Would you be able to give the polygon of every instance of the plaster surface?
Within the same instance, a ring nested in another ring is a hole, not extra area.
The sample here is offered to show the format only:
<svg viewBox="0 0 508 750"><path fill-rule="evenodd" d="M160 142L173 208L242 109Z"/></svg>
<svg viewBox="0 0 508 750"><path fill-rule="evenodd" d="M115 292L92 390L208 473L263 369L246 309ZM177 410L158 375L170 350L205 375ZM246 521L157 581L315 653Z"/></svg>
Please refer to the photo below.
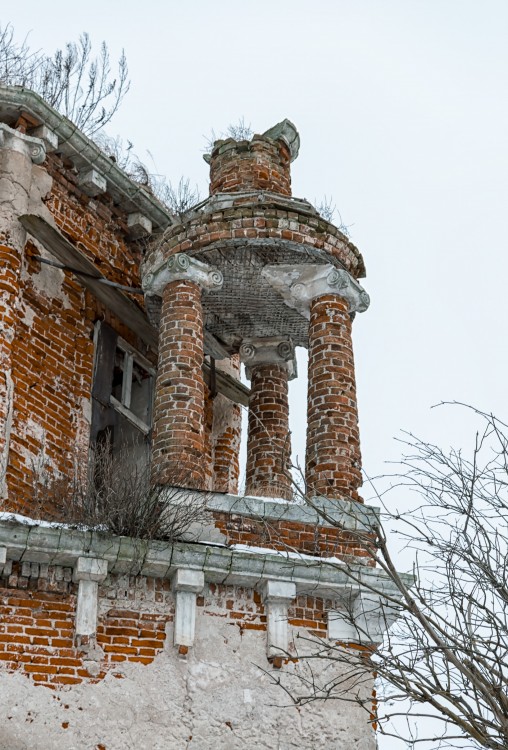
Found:
<svg viewBox="0 0 508 750"><path fill-rule="evenodd" d="M227 624L220 616L198 615L196 626L196 643L184 660L172 645L172 630L168 630L167 648L151 665L121 664L99 684L85 684L57 691L37 686L21 675L0 672L0 747L12 750L138 750L238 750L255 747L259 750L315 750L376 750L376 741L364 712L352 704L333 701L314 703L298 708L288 705L288 698L262 670L271 669L265 657L266 636L265 632L242 630L238 625Z"/></svg>

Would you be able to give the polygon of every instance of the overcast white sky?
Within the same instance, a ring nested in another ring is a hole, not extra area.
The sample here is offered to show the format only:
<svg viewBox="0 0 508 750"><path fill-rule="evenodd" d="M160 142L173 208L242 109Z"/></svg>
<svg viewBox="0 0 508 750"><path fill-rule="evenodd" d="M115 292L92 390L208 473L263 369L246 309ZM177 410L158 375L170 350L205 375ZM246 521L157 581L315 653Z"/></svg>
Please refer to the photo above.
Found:
<svg viewBox="0 0 508 750"><path fill-rule="evenodd" d="M20 37L28 33L32 45L50 52L86 29L97 43L105 39L114 55L125 47L132 81L131 89L108 132L132 141L136 152L152 169L176 181L184 174L207 193L207 167L202 158L205 136L243 118L259 133L288 116L301 134L301 154L293 166L293 195L315 200L331 195L366 262L368 276L363 282L372 299L370 310L355 319L354 335L364 467L370 475L383 471L383 461L398 457L400 450L392 438L403 428L444 444L468 444L472 440L470 419L457 409L431 410L433 403L452 399L468 402L507 418L508 353L505 340L508 307L506 217L508 198L508 3L504 0L258 0L250 3L227 0L180 2L89 0L83 3L25 1L10 5L1 22L11 21ZM302 377L293 387L293 432L297 455L304 457L305 383Z"/></svg>

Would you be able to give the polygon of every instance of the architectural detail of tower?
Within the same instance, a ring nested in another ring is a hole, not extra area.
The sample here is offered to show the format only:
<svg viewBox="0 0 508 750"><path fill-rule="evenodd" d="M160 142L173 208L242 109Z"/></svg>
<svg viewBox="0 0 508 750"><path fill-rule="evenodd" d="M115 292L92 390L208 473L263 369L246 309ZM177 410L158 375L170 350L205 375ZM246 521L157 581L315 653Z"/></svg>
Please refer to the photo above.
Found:
<svg viewBox="0 0 508 750"><path fill-rule="evenodd" d="M258 742L265 748L376 748L371 715L373 679L369 671L343 705L331 700L280 710L281 688L266 673L283 666L293 683L309 674L299 646L314 640L372 651L393 619L396 588L376 565L369 546L377 527L377 511L360 501L361 464L352 339L352 318L368 308L369 297L358 281L366 274L362 256L349 239L305 200L292 197L290 167L301 145L295 126L287 120L247 141L217 140L210 155L210 196L179 217L173 214L37 94L22 88L0 86L0 495L0 597L0 724L8 727L10 747L116 747L127 732L138 747L238 748ZM297 376L296 347L309 349L305 499L293 492L288 383ZM248 407L246 491L238 493L242 407ZM326 680L335 669L342 690L348 684L341 667L324 658ZM100 474L94 460L103 450L112 472ZM135 500L127 489L144 477ZM358 706L359 690L369 710ZM240 382L241 365L250 385ZM56 694L66 687L65 704Z"/></svg>
<svg viewBox="0 0 508 750"><path fill-rule="evenodd" d="M193 341L190 351L199 346L205 332L217 343L226 358L239 355L251 384L247 453L246 492L253 496L292 497L288 408L288 380L296 376L295 346L309 348L308 426L305 475L308 494L358 499L361 480L359 434L351 330L353 313L365 311L370 299L357 280L366 272L359 250L334 226L323 219L307 201L291 197L290 163L298 156L299 135L287 119L270 130L247 141L217 141L207 160L210 165L210 197L154 245L143 262L143 286L160 336L159 375L155 410L154 461L170 483L176 467L184 467L193 478L189 486L208 488L198 456L203 451L201 435L205 429L205 405L197 374L199 356L192 362L185 355L187 344ZM205 264L221 283L196 285L186 308L171 292L176 265ZM181 383L185 381L196 393L183 395ZM171 422L175 438L170 440L163 426ZM180 351L176 351L181 330Z"/></svg>

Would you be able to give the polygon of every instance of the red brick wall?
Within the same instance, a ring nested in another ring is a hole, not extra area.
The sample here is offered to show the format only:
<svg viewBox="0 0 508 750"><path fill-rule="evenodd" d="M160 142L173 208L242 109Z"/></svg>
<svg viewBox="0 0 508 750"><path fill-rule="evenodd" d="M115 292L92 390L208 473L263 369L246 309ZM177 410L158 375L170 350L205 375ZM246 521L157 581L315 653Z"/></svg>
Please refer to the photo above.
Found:
<svg viewBox="0 0 508 750"><path fill-rule="evenodd" d="M13 564L13 571L7 580L3 580L0 589L0 663L5 670L19 670L35 682L51 687L97 681L101 679L119 663L125 661L149 664L164 647L166 623L173 620L174 606L169 581L138 576L109 576L100 590L100 609L97 632L97 643L104 653L98 664L97 674L86 669L90 658L85 646L76 646L74 635L77 585L72 583L72 569L45 566L44 577L37 577L40 566L32 564L31 571L22 571L22 563ZM151 600L154 611L148 611Z"/></svg>
<svg viewBox="0 0 508 750"><path fill-rule="evenodd" d="M274 141L261 135L255 135L251 141L242 141L238 142L231 139L219 142L212 151L210 165L210 194L221 192L234 192L256 190L265 190L282 194L287 196L291 196L290 153L286 144L281 141Z"/></svg>
<svg viewBox="0 0 508 750"><path fill-rule="evenodd" d="M72 472L87 450L88 442L93 361L93 326L96 319L104 319L145 355L146 349L133 333L84 290L74 276L51 268L33 259L42 252L37 245L29 241L17 269L20 286L20 298L17 306L11 305L11 314L16 317L12 354L14 390L14 415L8 467L9 509L30 514L34 512L34 487L44 474L44 482ZM92 200L77 187L77 176L69 163L65 165L57 155L51 153L44 164L53 178L53 185L47 204L62 232L77 245L107 278L126 285L139 286L140 247L125 239L126 219L107 195Z"/></svg>
<svg viewBox="0 0 508 750"><path fill-rule="evenodd" d="M251 518L235 514L225 513L217 511L213 513L216 527L225 535L227 545L240 544L256 547L264 547L289 552L294 551L312 555L347 559L352 556L362 559L364 563L374 566L374 561L359 541L357 535L337 528L300 523L295 521Z"/></svg>
<svg viewBox="0 0 508 750"><path fill-rule="evenodd" d="M213 485L214 491L236 494L238 490L238 485L240 472L239 457L241 434L241 407L231 401L221 394L216 394L213 403L212 433L211 437L214 481ZM216 363L217 368L226 372L239 379L240 369L239 355L234 355L228 360L223 360Z"/></svg>

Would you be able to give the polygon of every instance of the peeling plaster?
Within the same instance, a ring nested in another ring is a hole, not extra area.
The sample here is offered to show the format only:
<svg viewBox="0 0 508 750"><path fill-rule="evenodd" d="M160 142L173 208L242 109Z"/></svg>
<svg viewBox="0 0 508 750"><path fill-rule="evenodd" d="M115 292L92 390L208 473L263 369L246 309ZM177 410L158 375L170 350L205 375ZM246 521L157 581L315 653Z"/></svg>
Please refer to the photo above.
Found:
<svg viewBox="0 0 508 750"><path fill-rule="evenodd" d="M321 747L330 750L375 750L376 739L368 723L368 716L357 705L333 701L312 703L298 708L287 705L287 698L262 670L270 671L265 654L266 633L246 631L221 619L200 614L197 619L196 645L183 660L172 646L172 628L168 627L167 647L149 666L121 662L101 683L80 685L58 691L37 687L22 675L0 672L0 746L15 750L91 750L101 745L110 750L241 750L254 746L259 750L314 750ZM297 673L303 666L290 664L288 671Z"/></svg>

